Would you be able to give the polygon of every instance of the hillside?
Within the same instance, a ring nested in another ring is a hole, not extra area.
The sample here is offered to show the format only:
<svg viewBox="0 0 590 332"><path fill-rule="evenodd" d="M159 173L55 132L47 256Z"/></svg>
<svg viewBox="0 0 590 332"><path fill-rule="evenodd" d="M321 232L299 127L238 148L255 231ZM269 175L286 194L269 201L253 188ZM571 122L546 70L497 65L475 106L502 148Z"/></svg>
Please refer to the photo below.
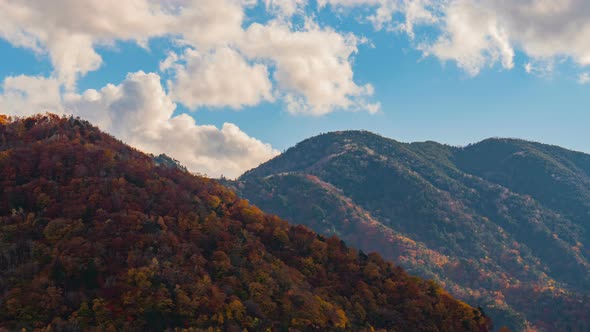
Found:
<svg viewBox="0 0 590 332"><path fill-rule="evenodd" d="M519 332L529 328L550 331L590 331L590 297L590 156L555 147L518 140L491 139L463 148L452 147L432 142L405 144L367 132L351 131L325 134L303 141L276 158L246 173L236 181L227 184L254 204L291 222L305 225L324 235L337 235L349 244L368 252L376 251L417 275L436 279L455 296L473 305L482 306L498 326L505 325Z"/></svg>
<svg viewBox="0 0 590 332"><path fill-rule="evenodd" d="M435 283L411 276L376 254L368 255L348 247L336 237L324 238L302 226L292 227L277 217L267 215L212 180L191 175L166 158L146 155L125 145L83 121L48 115L15 120L0 116L0 330L94 330L159 331L170 328L222 329L226 331L257 330L367 330L374 329L440 331L487 331L490 323L480 311L454 299Z"/></svg>

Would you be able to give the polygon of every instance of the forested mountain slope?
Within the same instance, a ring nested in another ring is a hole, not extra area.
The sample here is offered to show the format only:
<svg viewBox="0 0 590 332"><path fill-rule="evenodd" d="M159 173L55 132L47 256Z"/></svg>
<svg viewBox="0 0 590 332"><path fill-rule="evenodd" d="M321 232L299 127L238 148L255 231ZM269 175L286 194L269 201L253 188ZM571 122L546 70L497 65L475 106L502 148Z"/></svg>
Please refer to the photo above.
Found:
<svg viewBox="0 0 590 332"><path fill-rule="evenodd" d="M254 204L291 222L305 225L325 235L337 235L351 245L366 251L376 251L418 275L438 280L454 295L473 305L481 305L498 326L506 325L517 331L530 327L550 331L590 331L590 301L588 297L590 284L590 156L552 146L512 139L491 139L463 148L452 147L432 142L405 144L364 131L329 133L305 140L274 159L246 173L236 181L226 183Z"/></svg>
<svg viewBox="0 0 590 332"><path fill-rule="evenodd" d="M0 116L0 330L34 329L50 331L94 330L161 331L170 328L213 328L228 331L259 330L362 330L381 329L437 331L487 331L490 322L480 311L454 299L433 282L414 277L375 254L366 255L347 246L336 237L324 238L302 226L292 227L277 217L267 215L212 180L191 175L163 156L153 158L125 145L81 120L47 115L15 120Z"/></svg>

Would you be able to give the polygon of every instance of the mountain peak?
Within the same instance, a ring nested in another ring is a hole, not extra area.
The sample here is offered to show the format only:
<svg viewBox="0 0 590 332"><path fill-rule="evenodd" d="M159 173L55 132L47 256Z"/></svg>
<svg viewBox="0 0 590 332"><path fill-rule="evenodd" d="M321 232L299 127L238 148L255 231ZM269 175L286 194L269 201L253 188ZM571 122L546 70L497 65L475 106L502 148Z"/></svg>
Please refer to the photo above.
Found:
<svg viewBox="0 0 590 332"><path fill-rule="evenodd" d="M433 142L402 143L364 131L345 131L325 134L303 141L283 154L240 177L236 187L241 194L266 210L327 235L335 234L365 251L377 251L415 274L444 283L455 295L475 306L481 305L499 325L507 325L518 332L533 326L541 330L588 330L590 322L582 313L590 308L579 303L588 303L590 280L590 228L587 223L590 210L590 156L554 146L508 138L491 138L461 149ZM531 298L543 305L530 307ZM546 315L547 310L560 313L553 316Z"/></svg>
<svg viewBox="0 0 590 332"><path fill-rule="evenodd" d="M0 124L0 291L0 329L91 330L160 330L184 328L234 330L368 330L375 329L479 331L489 330L489 321L480 311L454 299L433 282L413 277L376 254L367 255L349 247L336 237L325 238L301 226L292 227L277 217L266 214L212 180L192 175L176 167L160 167L152 157L127 146L81 120L47 115L7 121Z"/></svg>

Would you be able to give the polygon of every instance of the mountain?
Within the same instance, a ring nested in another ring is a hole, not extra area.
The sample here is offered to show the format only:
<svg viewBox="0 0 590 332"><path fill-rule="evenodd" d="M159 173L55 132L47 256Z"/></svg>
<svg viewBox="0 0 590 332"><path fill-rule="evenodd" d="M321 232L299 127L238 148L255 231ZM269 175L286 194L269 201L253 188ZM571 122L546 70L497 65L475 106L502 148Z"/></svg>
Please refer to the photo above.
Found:
<svg viewBox="0 0 590 332"><path fill-rule="evenodd" d="M434 282L414 277L375 254L368 255L347 246L337 237L323 237L302 226L293 227L275 216L267 215L213 180L189 174L169 158L149 156L127 146L80 119L46 115L22 119L0 118L0 330L34 329L47 331L110 330L132 331L178 329L239 331L244 330L367 330L380 329L410 331L487 331L491 323L482 312L454 299Z"/></svg>
<svg viewBox="0 0 590 332"><path fill-rule="evenodd" d="M405 144L364 131L345 131L325 134L305 140L268 162L244 174L236 181L225 183L254 204L293 223L305 225L325 236L336 235L351 245L368 252L377 252L415 274L438 281L455 296L473 305L482 306L497 326L505 325L516 331L531 329L546 331L590 331L590 231L590 156L553 146L513 139L491 139L465 147L453 147L432 142Z"/></svg>

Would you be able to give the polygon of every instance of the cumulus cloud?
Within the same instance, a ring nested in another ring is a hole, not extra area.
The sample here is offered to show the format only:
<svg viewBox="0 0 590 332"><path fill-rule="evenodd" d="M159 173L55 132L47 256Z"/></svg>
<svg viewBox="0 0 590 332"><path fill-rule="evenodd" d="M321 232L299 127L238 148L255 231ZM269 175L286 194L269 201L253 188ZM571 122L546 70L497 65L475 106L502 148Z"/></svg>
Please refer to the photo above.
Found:
<svg viewBox="0 0 590 332"><path fill-rule="evenodd" d="M385 28L389 30L406 33L413 41L416 37L415 32L416 27L427 25L437 27L440 35L432 41L425 36L421 36L415 46L427 56L432 55L437 57L443 61L455 61L457 65L471 75L476 75L484 67L500 61L505 68L513 68L514 51L510 43L509 36L497 18L492 12L470 0L343 0L321 0L319 4L337 7L348 7L369 6L375 10L366 18L379 30Z"/></svg>
<svg viewBox="0 0 590 332"><path fill-rule="evenodd" d="M586 72L582 73L578 76L578 83L581 84L585 84L590 83L590 73Z"/></svg>
<svg viewBox="0 0 590 332"><path fill-rule="evenodd" d="M171 97L189 107L195 109L202 106L220 107L227 106L237 109L243 106L251 106L259 104L262 100L273 101L272 88L267 67L262 64L250 64L236 51L225 47L208 52L200 52L189 47L181 57L172 52L161 64L160 68L166 70L170 69L173 73L175 79L168 82L171 93Z"/></svg>
<svg viewBox="0 0 590 332"><path fill-rule="evenodd" d="M180 35L184 42L198 48L204 49L208 49L227 45L240 38L243 31L242 26L244 22L244 9L257 1L250 0L176 0L172 1L149 1L151 2L162 3L172 8L167 11L177 15L170 18L171 23L163 28L166 32Z"/></svg>
<svg viewBox="0 0 590 332"><path fill-rule="evenodd" d="M245 36L238 44L241 51L251 58L267 59L276 67L274 78L277 83L290 112L320 115L328 113L335 109L372 110L376 106L367 102L365 98L373 94L373 87L369 84L360 86L355 83L353 77L353 71L350 58L357 50L357 45L362 41L352 34L342 34L328 28L321 28L309 20L301 30L292 30L290 26L280 21L273 21L266 25L255 23L249 26L245 32Z"/></svg>
<svg viewBox="0 0 590 332"><path fill-rule="evenodd" d="M442 35L432 44L426 43L418 46L427 55L432 54L444 61L452 60L456 61L457 65L471 75L477 75L483 67L500 62L504 68L513 69L514 50L511 44L509 32L496 15L485 8L478 6L466 1L457 1L449 5L446 9L446 13Z"/></svg>
<svg viewBox="0 0 590 332"><path fill-rule="evenodd" d="M100 41L104 43L114 39L142 39L151 33L158 33L152 29L159 26L163 17L152 13L150 6L147 2L139 1L86 1L64 0L52 2L44 1L30 1L25 3L20 1L2 0L0 4L0 36L17 46L30 48L40 53L47 52L60 79L69 86L73 86L78 74L83 74L96 69L101 65L101 57L94 51L94 44Z"/></svg>
<svg viewBox="0 0 590 332"><path fill-rule="evenodd" d="M177 0L171 1L131 0L122 1L112 0L57 0L53 1L37 0L26 1L8 0L0 0L0 36L17 46L30 48L39 53L48 53L56 72L56 77L68 87L73 88L78 76L97 69L102 64L102 58L95 50L96 45L108 45L120 40L129 40L144 45L149 38L166 35L177 36L201 47L211 47L234 37L240 33L243 16L242 2L228 0Z"/></svg>
<svg viewBox="0 0 590 332"><path fill-rule="evenodd" d="M13 0L0 0L0 36L17 46L29 48L41 54L48 54L55 71L52 76L72 92L79 77L100 67L103 61L95 47L102 45L111 45L119 41L133 41L145 47L151 38L163 36L175 40L177 45L185 45L189 49L178 59L169 58L161 64L161 70L172 70L175 80L170 83L173 98L191 108L203 106L228 106L234 108L254 105L266 100L273 100L272 90L276 90L276 96L286 102L289 111L294 113L325 114L336 109L373 110L377 106L366 101L373 91L369 85L359 86L354 82L351 55L357 51L358 38L351 34L343 34L329 28L320 28L308 18L304 28L295 28L290 19L294 14L305 16L306 0L262 0L268 12L276 17L267 24L253 23L245 18L247 8L256 4L257 0L174 0L170 1L140 0L119 1L113 0L58 0L49 2L44 0L19 1ZM268 65L276 66L273 85Z"/></svg>
<svg viewBox="0 0 590 332"><path fill-rule="evenodd" d="M127 143L144 151L157 154L165 153L177 159L190 170L213 176L221 176L236 177L246 170L254 167L278 154L271 146L249 136L232 123L225 123L221 129L208 125L198 125L193 118L185 114L173 117L176 106L161 86L159 74L139 72L129 74L120 85L109 84L99 90L90 89L80 94L74 93L60 94L58 81L50 78L21 76L6 78L3 85L4 92L0 97L0 106L5 114L22 116L46 111L79 116L96 124L102 129Z"/></svg>
<svg viewBox="0 0 590 332"><path fill-rule="evenodd" d="M580 66L590 65L590 42L584 37L590 33L590 2L583 0L551 1L553 0L501 1L484 0L486 1L463 0L449 2L442 12L441 24L442 36L433 43L424 47L425 51L445 60L453 60L470 73L475 74L485 66L500 63L503 68L509 69L513 67L515 49L519 49L529 56L533 62L550 63L561 57L568 57Z"/></svg>
<svg viewBox="0 0 590 332"><path fill-rule="evenodd" d="M3 112L14 115L24 115L46 111L80 116L128 143L148 152L169 154L182 162L191 170L215 176L222 174L233 177L278 153L270 146L250 137L233 124L224 124L221 129L196 123L189 115L172 116L178 102L194 110L200 107L228 107L236 109L257 105L264 101L282 101L289 112L322 115L338 109L377 112L380 104L369 101L374 89L370 84L357 84L354 79L353 57L363 40L351 33L342 33L328 27L319 27L305 11L308 0L262 0L271 20L258 24L246 16L247 9L258 4L260 0L130 0L126 1L106 0L32 0L28 1L0 0L0 37L15 46L31 49L40 56L47 56L54 68L49 77L23 76L6 77L3 82L0 103ZM101 67L103 60L97 48L114 46L118 41L130 41L148 49L150 40L157 37L168 38L179 51L170 52L166 59L161 59L160 72L169 77L166 93L157 74L133 73L118 85L110 84L95 90L77 91L76 82L82 76ZM294 15L304 19L305 24L297 25L292 22Z"/></svg>
<svg viewBox="0 0 590 332"><path fill-rule="evenodd" d="M434 56L443 61L453 61L470 75L477 75L483 68L498 65L505 69L513 69L516 50L522 51L529 59L531 73L538 73L538 69L547 73L548 66L541 68L541 64L552 64L565 57L582 67L590 65L590 43L587 37L590 33L590 2L583 0L526 0L522 1L504 0L319 0L319 4L324 6L345 7L367 6L373 9L367 18L379 29L386 27L398 31L403 31L416 41L416 47L426 55ZM428 33L415 37L416 27L428 26ZM435 37L431 38L434 30Z"/></svg>
<svg viewBox="0 0 590 332"><path fill-rule="evenodd" d="M0 112L11 115L23 116L46 111L61 113L61 108L57 107L61 102L60 84L56 79L37 76L30 76L20 75L12 77L6 77L2 84L2 94L0 94Z"/></svg>

